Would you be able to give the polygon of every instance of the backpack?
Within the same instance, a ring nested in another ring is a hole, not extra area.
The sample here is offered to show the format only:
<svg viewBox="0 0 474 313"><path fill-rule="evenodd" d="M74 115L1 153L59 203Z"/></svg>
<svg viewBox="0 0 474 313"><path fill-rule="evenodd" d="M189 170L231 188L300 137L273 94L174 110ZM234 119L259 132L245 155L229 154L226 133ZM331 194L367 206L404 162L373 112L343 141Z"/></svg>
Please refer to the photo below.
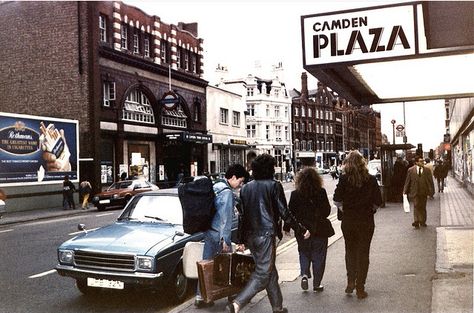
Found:
<svg viewBox="0 0 474 313"><path fill-rule="evenodd" d="M203 178L183 184L178 187L178 195L181 203L183 214L183 229L185 233L192 234L210 229L212 221L216 211L214 200L216 195L213 189L213 182L208 178ZM230 189L227 187L221 190Z"/></svg>

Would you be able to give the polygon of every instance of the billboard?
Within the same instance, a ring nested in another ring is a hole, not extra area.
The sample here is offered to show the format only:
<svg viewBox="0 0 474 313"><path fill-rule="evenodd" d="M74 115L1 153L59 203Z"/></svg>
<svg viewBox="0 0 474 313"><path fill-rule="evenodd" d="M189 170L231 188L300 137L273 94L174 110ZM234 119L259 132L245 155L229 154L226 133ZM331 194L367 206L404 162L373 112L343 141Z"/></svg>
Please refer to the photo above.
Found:
<svg viewBox="0 0 474 313"><path fill-rule="evenodd" d="M0 185L17 185L51 183L61 182L67 174L72 181L77 181L79 168L78 159L79 154L78 143L78 121L45 117L5 113L0 112Z"/></svg>

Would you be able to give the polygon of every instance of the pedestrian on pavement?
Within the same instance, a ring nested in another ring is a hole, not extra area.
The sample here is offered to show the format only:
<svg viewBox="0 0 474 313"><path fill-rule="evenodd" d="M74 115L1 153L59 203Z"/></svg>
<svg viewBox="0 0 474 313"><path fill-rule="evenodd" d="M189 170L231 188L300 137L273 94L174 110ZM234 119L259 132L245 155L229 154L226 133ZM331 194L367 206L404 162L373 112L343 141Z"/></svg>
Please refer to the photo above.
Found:
<svg viewBox="0 0 474 313"><path fill-rule="evenodd" d="M82 209L84 210L88 208L89 202L89 198L92 191L92 187L89 181L85 180L80 183L79 190L80 196L82 200Z"/></svg>
<svg viewBox="0 0 474 313"><path fill-rule="evenodd" d="M301 288L306 291L308 288L308 280L311 276L310 268L312 264L313 284L313 291L317 292L321 292L325 289L321 283L325 269L328 241L328 237L334 235L334 230L331 225L331 222L326 218L329 216L331 209L326 191L322 186L322 181L321 177L314 168L306 167L297 175L295 185L296 189L291 193L289 204L289 209L295 217L304 227L310 231L311 235L309 239L304 239L301 233L296 234L299 255L301 282ZM290 226L285 223L284 228L285 232L289 232Z"/></svg>
<svg viewBox="0 0 474 313"><path fill-rule="evenodd" d="M282 219L294 229L297 234L304 234L304 238L309 238L310 232L302 225L296 222L295 218L288 209L283 188L280 182L274 180L275 168L275 158L268 154L261 154L252 161L251 165L253 180L243 186L240 191L241 207L239 226L238 250L242 250L246 245L252 254L256 267L248 282L231 303L226 306L227 312L236 313L247 304L259 292L266 289L273 313L285 313L289 311L283 307L283 300L281 291L278 281L278 273L275 266L276 250L276 236L281 240L283 235L281 224Z"/></svg>
<svg viewBox="0 0 474 313"><path fill-rule="evenodd" d="M374 219L374 215L382 203L381 193L375 176L369 174L366 162L364 158L358 151L355 150L350 152L344 161L344 173L340 178L335 190L333 199L335 204L342 215L342 220L341 227L345 243L345 256L347 276L347 286L344 292L351 294L355 288L358 300L369 296L365 290L365 285L368 271L370 246L375 227Z"/></svg>
<svg viewBox="0 0 474 313"><path fill-rule="evenodd" d="M402 202L403 200L403 188L407 173L408 168L407 165L401 157L397 157L393 167L393 174L391 184L392 182L392 200L395 202Z"/></svg>
<svg viewBox="0 0 474 313"><path fill-rule="evenodd" d="M236 204L236 197L233 190L237 189L247 180L249 175L245 168L239 164L234 164L229 167L225 174L225 178L217 180L213 185L213 189L216 196L214 200L216 211L211 224L211 228L205 232L204 239L203 260L212 260L218 254L222 252L232 252L231 239L231 233L234 214L234 208ZM213 305L213 302L208 303L204 302L200 292L200 287L198 283L194 305L198 308L206 307Z"/></svg>
<svg viewBox="0 0 474 313"><path fill-rule="evenodd" d="M434 168L433 176L435 177L437 181L438 191L440 193L444 193L445 179L447 176L448 172L447 165L441 160L439 160Z"/></svg>
<svg viewBox="0 0 474 313"><path fill-rule="evenodd" d="M404 194L407 194L408 200L414 204L414 221L412 224L417 230L421 224L422 228L427 226L426 222L427 218L426 207L427 197L433 197L434 193L434 187L433 176L430 169L424 165L424 159L420 156L415 156L415 165L409 168L404 186Z"/></svg>
<svg viewBox="0 0 474 313"><path fill-rule="evenodd" d="M65 174L63 184L63 209L65 210L69 208L69 209L75 209L75 205L73 196L76 189L73 183L69 180L69 176Z"/></svg>

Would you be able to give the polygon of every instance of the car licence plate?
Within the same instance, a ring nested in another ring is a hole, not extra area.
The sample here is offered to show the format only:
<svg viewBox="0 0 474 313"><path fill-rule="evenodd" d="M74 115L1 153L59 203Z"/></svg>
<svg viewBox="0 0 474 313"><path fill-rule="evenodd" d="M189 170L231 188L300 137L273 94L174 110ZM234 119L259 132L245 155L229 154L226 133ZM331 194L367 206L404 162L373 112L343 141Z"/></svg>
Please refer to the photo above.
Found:
<svg viewBox="0 0 474 313"><path fill-rule="evenodd" d="M102 204L106 204L110 203L110 200L108 199L104 199L106 200L100 200L99 203Z"/></svg>
<svg viewBox="0 0 474 313"><path fill-rule="evenodd" d="M109 288L112 289L124 289L124 282L111 280L103 279L87 278L87 285L91 287Z"/></svg>

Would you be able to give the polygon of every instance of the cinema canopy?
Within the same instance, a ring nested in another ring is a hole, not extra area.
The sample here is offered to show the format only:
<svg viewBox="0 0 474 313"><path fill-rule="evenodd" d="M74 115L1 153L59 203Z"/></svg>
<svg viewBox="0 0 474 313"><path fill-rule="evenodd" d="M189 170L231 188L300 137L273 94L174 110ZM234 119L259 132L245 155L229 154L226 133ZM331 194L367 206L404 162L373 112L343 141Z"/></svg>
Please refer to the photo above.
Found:
<svg viewBox="0 0 474 313"><path fill-rule="evenodd" d="M474 87L472 76L474 69L474 2L445 1L437 2L422 2L418 1L302 16L301 19L304 68L320 81L354 104L366 105L381 103L447 98L474 97Z"/></svg>

